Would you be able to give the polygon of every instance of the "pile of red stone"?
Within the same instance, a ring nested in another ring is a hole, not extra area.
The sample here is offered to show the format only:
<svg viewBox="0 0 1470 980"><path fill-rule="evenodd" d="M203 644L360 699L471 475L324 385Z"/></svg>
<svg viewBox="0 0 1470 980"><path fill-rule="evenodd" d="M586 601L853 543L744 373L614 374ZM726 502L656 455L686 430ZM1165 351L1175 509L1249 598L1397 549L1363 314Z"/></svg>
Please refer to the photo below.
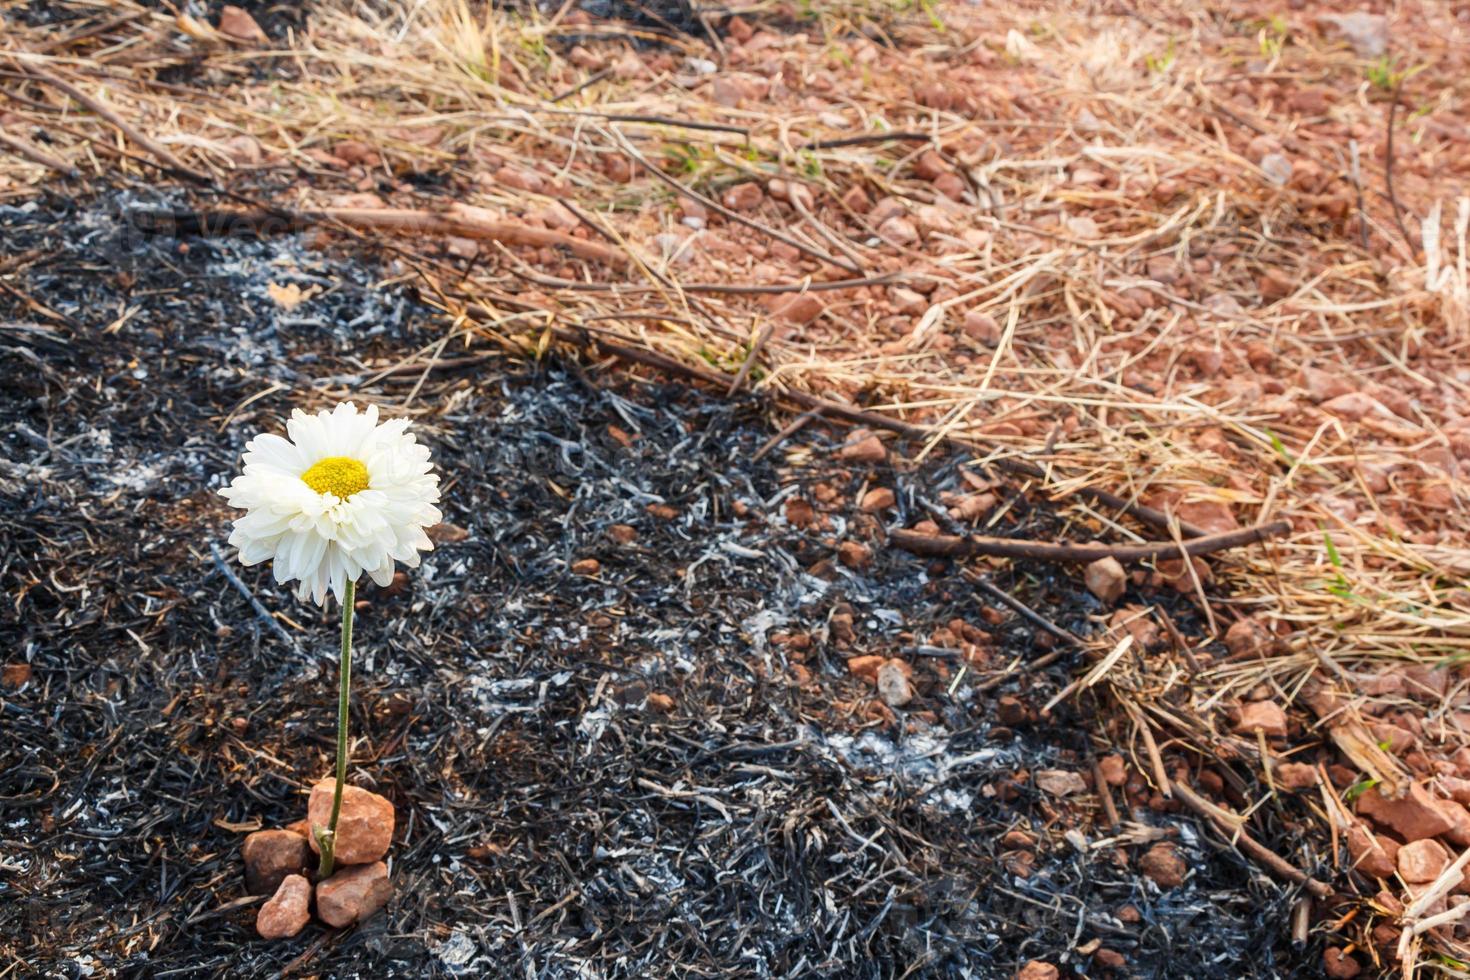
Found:
<svg viewBox="0 0 1470 980"><path fill-rule="evenodd" d="M394 807L385 797L350 785L345 787L336 835L335 870L330 877L315 882L318 846L309 829L329 825L335 786L333 777L320 780L310 794L307 818L282 829L260 830L247 836L242 847L247 888L251 895L272 895L259 909L256 924L259 935L269 940L296 936L311 918L314 891L316 917L331 927L342 928L367 918L383 906L393 892L384 858L390 845L395 823Z"/></svg>

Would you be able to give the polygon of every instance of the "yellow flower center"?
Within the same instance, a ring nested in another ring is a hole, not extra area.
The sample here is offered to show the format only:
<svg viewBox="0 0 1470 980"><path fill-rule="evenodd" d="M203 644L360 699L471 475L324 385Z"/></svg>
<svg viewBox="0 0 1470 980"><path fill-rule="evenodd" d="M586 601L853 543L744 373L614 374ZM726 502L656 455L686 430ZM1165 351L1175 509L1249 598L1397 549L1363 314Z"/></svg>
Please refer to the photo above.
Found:
<svg viewBox="0 0 1470 980"><path fill-rule="evenodd" d="M301 475L301 479L314 491L320 494L330 493L343 500L347 499L356 493L369 487L370 481L366 466L355 458L337 456L324 458L315 463Z"/></svg>

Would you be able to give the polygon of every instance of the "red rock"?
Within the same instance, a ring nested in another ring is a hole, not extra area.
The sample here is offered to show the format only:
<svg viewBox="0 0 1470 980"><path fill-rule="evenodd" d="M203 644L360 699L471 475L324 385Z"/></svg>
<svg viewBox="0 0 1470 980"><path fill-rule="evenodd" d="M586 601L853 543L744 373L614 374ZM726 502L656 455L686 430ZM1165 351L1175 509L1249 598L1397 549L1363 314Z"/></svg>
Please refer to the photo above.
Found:
<svg viewBox="0 0 1470 980"><path fill-rule="evenodd" d="M1380 922L1373 927L1372 935L1375 945L1382 946L1396 947L1401 935L1401 929L1388 922Z"/></svg>
<svg viewBox="0 0 1470 980"><path fill-rule="evenodd" d="M335 863L342 865L360 865L379 860L386 854L392 840L395 818L393 804L381 795L348 784L344 789L334 851ZM335 778L325 777L313 787L309 798L308 818L313 828L326 829L329 823L334 795ZM314 852L319 850L314 833L308 843Z"/></svg>
<svg viewBox="0 0 1470 980"><path fill-rule="evenodd" d="M1346 842L1355 867L1365 873L1378 878L1391 878L1396 871L1396 857L1398 845L1388 840L1389 847L1383 842L1389 839L1379 837L1360 824L1354 824L1347 829Z"/></svg>
<svg viewBox="0 0 1470 980"><path fill-rule="evenodd" d="M726 26L727 35L732 38L738 43L742 44L752 38L755 32L751 25L742 18L738 15L731 17Z"/></svg>
<svg viewBox="0 0 1470 980"><path fill-rule="evenodd" d="M574 45L567 53L567 58L575 67L591 71L599 71L607 64L604 58L581 45Z"/></svg>
<svg viewBox="0 0 1470 980"><path fill-rule="evenodd" d="M1183 883L1187 868L1184 862L1177 854L1175 844L1165 841L1154 844L1139 860L1139 869L1160 887L1165 889L1177 887Z"/></svg>
<svg viewBox="0 0 1470 980"><path fill-rule="evenodd" d="M889 298L891 307L895 313L906 315L919 315L928 309L929 303L925 296L913 290L903 287L894 287L889 290Z"/></svg>
<svg viewBox="0 0 1470 980"><path fill-rule="evenodd" d="M1001 338L1001 328L995 319L990 315L978 310L970 310L965 315L962 325L963 332L973 340L990 347L996 346Z"/></svg>
<svg viewBox="0 0 1470 980"><path fill-rule="evenodd" d="M1015 980L1058 980L1059 976L1058 968L1046 962L1037 960L1030 960L1017 972Z"/></svg>
<svg viewBox="0 0 1470 980"><path fill-rule="evenodd" d="M896 497L893 490L885 487L878 487L870 490L865 493L859 506L860 510L865 513L878 513L893 508L896 504Z"/></svg>
<svg viewBox="0 0 1470 980"><path fill-rule="evenodd" d="M673 698L666 694L655 692L648 695L646 701L648 707L662 713L669 713L675 708L675 702Z"/></svg>
<svg viewBox="0 0 1470 980"><path fill-rule="evenodd" d="M1367 393L1391 412L1403 419L1416 422L1415 401L1407 395L1394 389L1378 384L1368 386ZM1426 458L1437 450L1428 450L1421 459ZM1438 450L1447 453L1447 450Z"/></svg>
<svg viewBox="0 0 1470 980"><path fill-rule="evenodd" d="M884 462L887 457L886 448L877 436L858 429L837 453L839 458L850 462L872 464Z"/></svg>
<svg viewBox="0 0 1470 980"><path fill-rule="evenodd" d="M815 510L809 501L801 497L790 497L784 505L784 515L788 523L797 528L807 528L817 523L817 516Z"/></svg>
<svg viewBox="0 0 1470 980"><path fill-rule="evenodd" d="M221 9L219 21L219 32L237 40L251 42L265 42L269 40L267 36L250 14L239 6L227 5Z"/></svg>
<svg viewBox="0 0 1470 980"><path fill-rule="evenodd" d="M1359 975L1361 968L1356 959L1337 947L1329 947L1324 951L1323 960L1325 975L1336 980L1347 980Z"/></svg>
<svg viewBox="0 0 1470 980"><path fill-rule="evenodd" d="M1119 754L1109 754L1098 759L1098 766L1104 781L1110 786L1116 787L1124 785L1127 780L1127 772L1125 760Z"/></svg>
<svg viewBox="0 0 1470 980"><path fill-rule="evenodd" d="M242 846L242 856L244 860L247 891L250 895L272 895L278 890L283 880L289 876L299 874L307 868L311 852L307 839L291 830L272 829L258 831L247 835Z"/></svg>
<svg viewBox="0 0 1470 980"><path fill-rule="evenodd" d="M878 226L878 235L883 239L891 244L900 245L908 245L917 242L919 238L918 232L913 223L907 218L896 215L885 220Z"/></svg>
<svg viewBox="0 0 1470 980"><path fill-rule="evenodd" d="M838 556L843 565L853 569L861 569L866 567L871 563L872 557L871 549L857 541L843 541L838 547Z"/></svg>
<svg viewBox="0 0 1470 980"><path fill-rule="evenodd" d="M725 107L738 107L745 97L745 88L736 80L731 78L727 75L722 74L716 76L711 86L711 98L718 104Z"/></svg>
<svg viewBox="0 0 1470 980"><path fill-rule="evenodd" d="M1028 707L1019 699L1012 695L1004 695L998 699L996 707L996 716L1002 725L1012 727L1026 723L1032 719L1032 714Z"/></svg>
<svg viewBox="0 0 1470 980"><path fill-rule="evenodd" d="M989 513L999 501L995 493L983 492L956 496L952 495L942 495L942 500L949 506L949 515L957 520L975 520Z"/></svg>
<svg viewBox="0 0 1470 980"><path fill-rule="evenodd" d="M1441 789L1457 802L1470 807L1470 781L1456 776L1440 775L1437 781Z"/></svg>
<svg viewBox="0 0 1470 980"><path fill-rule="evenodd" d="M1437 799L1436 803L1439 809L1452 823L1452 828L1444 833L1444 838L1452 844L1462 848L1470 846L1470 812L1462 805L1452 800Z"/></svg>
<svg viewBox="0 0 1470 980"><path fill-rule="evenodd" d="M1218 500L1193 500L1182 502L1177 506L1176 511L1181 521L1195 525L1206 531L1213 533L1224 533L1239 529L1239 525L1229 504Z"/></svg>
<svg viewBox="0 0 1470 980"><path fill-rule="evenodd" d="M1405 881L1411 883L1425 883L1434 881L1450 861L1450 855L1443 845L1433 839L1423 839L1406 844L1399 849L1396 862L1398 872Z"/></svg>
<svg viewBox="0 0 1470 980"><path fill-rule="evenodd" d="M1228 629L1223 640L1232 657L1261 656L1271 651L1275 644L1276 637L1265 625L1252 618L1246 618L1233 623Z"/></svg>
<svg viewBox="0 0 1470 980"><path fill-rule="evenodd" d="M888 658L876 655L862 655L849 658L846 663L848 669L851 674L872 684L876 685L878 672Z"/></svg>
<svg viewBox="0 0 1470 980"><path fill-rule="evenodd" d="M1121 598L1126 589L1127 575L1121 564L1113 557L1109 556L1092 561L1084 571L1084 581L1087 588L1092 594L1104 602L1111 605Z"/></svg>
<svg viewBox="0 0 1470 980"><path fill-rule="evenodd" d="M1258 729L1263 730L1267 738L1284 738L1287 733L1287 722L1285 714L1279 705L1269 701L1244 702L1240 707L1240 717L1235 727L1236 733L1254 736Z"/></svg>
<svg viewBox="0 0 1470 980"><path fill-rule="evenodd" d="M1307 367L1301 370L1300 383L1307 393L1309 399L1317 403L1331 400L1350 393L1354 390L1352 385L1340 371L1330 371Z"/></svg>
<svg viewBox="0 0 1470 980"><path fill-rule="evenodd" d="M0 673L0 686L11 688L19 688L25 685L30 679L32 675L32 668L30 664L25 662L6 663Z"/></svg>
<svg viewBox="0 0 1470 980"><path fill-rule="evenodd" d="M1269 303L1283 299L1291 295L1295 290L1295 284L1289 275L1280 269L1272 267L1258 278L1258 289L1263 300Z"/></svg>
<svg viewBox="0 0 1470 980"><path fill-rule="evenodd" d="M768 184L768 190L772 197L778 200L793 204L800 211L811 212L816 209L816 199L811 189L803 183L785 181L778 179L772 179ZM789 261L796 261L800 256L799 250L795 256L789 257Z"/></svg>
<svg viewBox="0 0 1470 980"><path fill-rule="evenodd" d="M968 190L965 180L954 172L947 172L937 177L933 182L934 189L951 201L961 201Z"/></svg>
<svg viewBox="0 0 1470 980"><path fill-rule="evenodd" d="M946 111L955 107L958 94L949 87L938 81L929 81L916 86L914 92L914 99L922 106Z"/></svg>
<svg viewBox="0 0 1470 980"><path fill-rule="evenodd" d="M311 884L303 875L291 874L283 879L270 899L261 906L257 913L256 926L258 934L264 939L276 939L289 938L298 934L310 919Z"/></svg>
<svg viewBox="0 0 1470 980"><path fill-rule="evenodd" d="M912 669L904 660L894 658L885 661L878 669L876 675L876 685L880 698L890 707L900 707L912 700L914 694L910 681Z"/></svg>
<svg viewBox="0 0 1470 980"><path fill-rule="evenodd" d="M1374 723L1369 726L1375 738L1388 752L1401 756L1413 750L1416 743L1416 737L1412 733L1395 725L1387 723Z"/></svg>
<svg viewBox="0 0 1470 980"><path fill-rule="evenodd" d="M1203 558L1195 556L1190 558L1187 566L1182 559L1159 559L1156 563L1161 582L1178 593L1193 594L1196 589L1195 582L1196 576L1201 587L1209 587L1213 581L1213 572Z"/></svg>
<svg viewBox="0 0 1470 980"><path fill-rule="evenodd" d="M316 888L317 915L327 924L339 928L364 920L383 906L391 895L392 887L386 866L381 860L373 863L341 868L329 878L319 883Z"/></svg>
<svg viewBox="0 0 1470 980"><path fill-rule="evenodd" d="M648 76L650 72L647 66L639 56L630 50L626 50L612 62L613 78L620 80L628 80Z"/></svg>
<svg viewBox="0 0 1470 980"><path fill-rule="evenodd" d="M1448 693L1452 679L1449 671L1442 667L1434 667L1424 664L1409 664L1403 668L1404 693L1411 698L1425 703L1434 704L1438 702Z"/></svg>
<svg viewBox="0 0 1470 980"><path fill-rule="evenodd" d="M1325 402L1320 406L1324 411L1349 421L1357 421L1371 414L1379 414L1384 410L1377 400L1362 392L1350 392Z"/></svg>
<svg viewBox="0 0 1470 980"><path fill-rule="evenodd" d="M523 170L507 165L497 170L494 175L495 182L502 186L533 193L542 193L545 189L545 179L539 174L533 171Z"/></svg>
<svg viewBox="0 0 1470 980"><path fill-rule="evenodd" d="M797 293L780 296L773 300L769 307L773 315L788 322L798 324L807 324L818 318L825 310L825 305L817 295L810 293Z"/></svg>
<svg viewBox="0 0 1470 980"><path fill-rule="evenodd" d="M1141 912L1133 904L1125 904L1118 909L1116 913L1116 918L1120 921L1126 924L1138 924L1142 919Z"/></svg>
<svg viewBox="0 0 1470 980"><path fill-rule="evenodd" d="M1356 802L1356 813L1370 818L1380 825L1390 829L1409 842L1439 836L1456 828L1455 824L1439 807L1436 801L1422 784L1414 783L1403 798L1392 799L1385 797L1377 786L1371 787L1360 795Z"/></svg>
<svg viewBox="0 0 1470 980"><path fill-rule="evenodd" d="M1115 611L1108 621L1109 630L1115 633L1117 639L1121 639L1121 631L1125 631L1132 636L1136 648L1147 651L1161 647L1164 642L1163 632L1145 607L1134 604L1129 604Z"/></svg>
<svg viewBox="0 0 1470 980"><path fill-rule="evenodd" d="M1078 772L1067 770L1054 769L1037 771L1034 776L1035 785L1044 792L1056 796L1065 796L1085 793L1088 789L1087 783Z"/></svg>
<svg viewBox="0 0 1470 980"><path fill-rule="evenodd" d="M1119 970L1125 967L1127 962L1126 957L1120 953L1105 947L1100 947L1093 954L1094 962L1106 969Z"/></svg>
<svg viewBox="0 0 1470 980"><path fill-rule="evenodd" d="M748 211L756 208L764 201L765 193L759 184L752 182L744 182L727 189L722 196L722 202L726 208L736 211Z"/></svg>
<svg viewBox="0 0 1470 980"><path fill-rule="evenodd" d="M858 214L866 214L872 210L873 204L871 199L864 188L859 185L853 185L841 198L844 205L850 210Z"/></svg>
<svg viewBox="0 0 1470 980"><path fill-rule="evenodd" d="M636 529L629 525L623 524L614 524L608 530L609 537L618 544L629 544L636 540L637 533Z"/></svg>
<svg viewBox="0 0 1470 980"><path fill-rule="evenodd" d="M600 571L600 562L594 558L585 558L576 561L571 565L571 570L574 574L582 576L596 576Z"/></svg>
<svg viewBox="0 0 1470 980"><path fill-rule="evenodd" d="M952 169L939 153L933 150L928 150L923 152L915 163L914 168L915 175L922 180L931 182L944 174L952 172Z"/></svg>
<svg viewBox="0 0 1470 980"><path fill-rule="evenodd" d="M1318 771L1314 766L1302 763L1285 762L1276 765L1273 777L1280 787L1289 791L1296 791L1316 786L1319 780Z"/></svg>

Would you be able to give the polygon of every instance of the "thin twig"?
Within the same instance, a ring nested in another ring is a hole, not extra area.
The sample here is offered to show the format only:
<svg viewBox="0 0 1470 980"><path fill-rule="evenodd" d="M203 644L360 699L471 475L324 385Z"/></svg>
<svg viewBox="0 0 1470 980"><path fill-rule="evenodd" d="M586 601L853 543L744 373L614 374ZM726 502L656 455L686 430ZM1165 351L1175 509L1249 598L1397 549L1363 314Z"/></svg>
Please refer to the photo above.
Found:
<svg viewBox="0 0 1470 980"><path fill-rule="evenodd" d="M1242 828L1220 815L1218 808L1201 797L1185 784L1176 781L1171 784L1178 797L1197 813L1214 824L1233 846L1240 850L1278 877L1301 885L1317 898L1328 898L1334 893L1330 885L1312 877L1294 866L1255 840Z"/></svg>
<svg viewBox="0 0 1470 980"><path fill-rule="evenodd" d="M282 640L299 653L300 649L295 639L281 625L229 566L222 553L214 542L210 542L209 547L215 564L226 579L248 602L259 618Z"/></svg>
<svg viewBox="0 0 1470 980"><path fill-rule="evenodd" d="M1395 124L1401 90L1404 79L1400 78L1393 88L1387 120L1384 171L1385 188L1397 226L1412 255L1417 257L1419 249L1408 233L1402 214L1402 207L1397 197L1393 178L1395 157L1394 140Z"/></svg>

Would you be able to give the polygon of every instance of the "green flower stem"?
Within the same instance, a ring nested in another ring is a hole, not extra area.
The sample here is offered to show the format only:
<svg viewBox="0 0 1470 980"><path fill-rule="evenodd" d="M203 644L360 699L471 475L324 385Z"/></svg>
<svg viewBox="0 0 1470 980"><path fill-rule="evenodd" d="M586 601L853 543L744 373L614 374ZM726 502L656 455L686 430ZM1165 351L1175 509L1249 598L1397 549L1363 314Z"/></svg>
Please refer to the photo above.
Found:
<svg viewBox="0 0 1470 980"><path fill-rule="evenodd" d="M339 688L335 790L329 824L325 832L317 834L320 849L319 880L330 876L334 869L335 836L342 802L349 752L348 735L351 674L351 646L355 596L355 581L348 581L344 597L339 666Z"/></svg>

